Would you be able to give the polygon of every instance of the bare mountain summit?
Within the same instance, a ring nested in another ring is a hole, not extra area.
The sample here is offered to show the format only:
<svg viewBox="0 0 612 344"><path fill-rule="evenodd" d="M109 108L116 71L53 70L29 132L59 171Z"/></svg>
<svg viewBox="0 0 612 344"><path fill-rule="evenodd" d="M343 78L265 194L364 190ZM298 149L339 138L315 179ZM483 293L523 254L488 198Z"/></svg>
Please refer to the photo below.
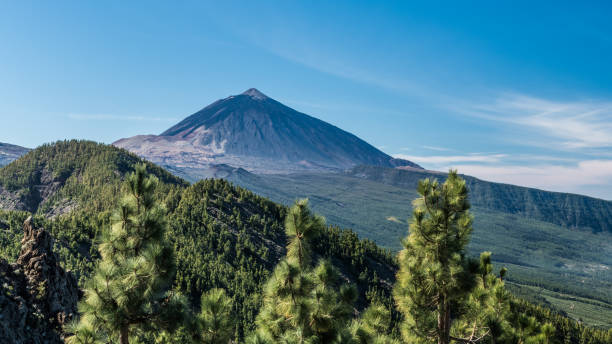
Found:
<svg viewBox="0 0 612 344"><path fill-rule="evenodd" d="M156 163L181 168L206 168L220 164L243 168L249 171L259 173L285 173L301 171L326 171L343 170L359 165L370 165L390 167L405 166L421 168L412 162L393 158L354 135L325 122L290 108L268 97L256 89L252 88L239 95L231 96L217 101L183 120L160 135L144 135L118 140L114 145L131 151Z"/></svg>

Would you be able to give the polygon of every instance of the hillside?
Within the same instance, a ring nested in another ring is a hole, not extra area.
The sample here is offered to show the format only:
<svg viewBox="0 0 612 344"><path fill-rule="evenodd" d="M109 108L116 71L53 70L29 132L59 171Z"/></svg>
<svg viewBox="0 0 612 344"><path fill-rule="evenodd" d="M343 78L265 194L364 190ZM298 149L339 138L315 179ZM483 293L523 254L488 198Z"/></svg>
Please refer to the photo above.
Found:
<svg viewBox="0 0 612 344"><path fill-rule="evenodd" d="M28 153L0 170L0 209L11 210L22 210L52 216L56 216L68 212L77 207L85 205L95 211L105 210L113 204L101 199L99 196L118 192L118 183L125 174L131 171L134 165L142 160L135 155L113 147L88 141L73 141L60 141L54 144L46 144ZM184 181L151 163L147 163L149 172L153 173L166 183L173 185L187 185Z"/></svg>
<svg viewBox="0 0 612 344"><path fill-rule="evenodd" d="M166 204L170 226L168 238L174 242L178 267L174 285L187 294L195 307L202 292L213 287L224 287L233 299L233 311L237 317L236 334L240 337L251 328L261 302L261 289L272 268L285 253L285 238L283 223L287 208L221 180L205 180L189 186L185 182L150 164L150 172L161 180L158 198ZM63 267L73 272L82 286L91 270L98 254L96 249L98 228L108 225L110 210L116 204L122 178L140 159L120 149L84 141L69 141L43 147L15 163L33 167L28 170L34 175L43 166L51 176L60 171L64 181L53 196L38 207L33 226L46 228L55 238L55 249ZM389 295L396 268L393 254L376 246L373 242L359 239L355 233L330 226L316 242L316 257L329 257L345 279L358 286L359 296L358 308L362 309L369 299L376 298L391 306ZM28 213L21 211L0 211L0 256L14 262L20 251L21 227ZM581 335L593 336L595 332L546 310L527 304L522 304L526 311L555 322L559 329L558 336L578 344ZM48 213L62 204L60 195L68 195L75 200L76 205L63 215L48 217ZM80 179L91 183L81 188L70 187L70 181ZM25 190L35 189L36 184L29 185L22 180L20 185ZM79 152L89 151L88 159L80 158ZM16 168L0 169L1 176ZM13 184L12 191L19 193L20 189ZM32 157L40 157L46 163L38 162ZM79 166L72 170L64 166ZM87 197L95 190L95 197ZM98 165L101 160L104 166Z"/></svg>
<svg viewBox="0 0 612 344"><path fill-rule="evenodd" d="M6 143L0 143L0 167L4 166L15 160L29 151L30 149L19 146Z"/></svg>
<svg viewBox="0 0 612 344"><path fill-rule="evenodd" d="M202 292L214 286L225 288L234 299L234 310L239 319L237 330L240 334L251 327L261 301L258 295L271 270L285 253L285 237L283 225L286 208L221 180L206 180L190 186L162 169L149 164L149 171L160 179L159 198L164 201L169 212L170 236L177 248L178 271L175 282L177 287L186 292L195 306ZM122 177L142 160L121 149L85 141L66 141L40 147L12 164L0 170L0 185L15 195L28 195L38 190L40 175L59 176L52 179L57 186L49 197L31 209L37 211L34 220L37 227L45 227L56 239L56 250L63 265L74 272L80 284L84 283L97 257L96 242L99 227L108 225L111 212L118 200ZM366 306L366 295L388 294L394 275L393 258L391 254L368 241L362 241L352 232L330 227L315 249L318 257L330 257L345 278L359 287L360 307ZM22 223L29 214L23 211L5 210L0 212L0 256L12 262L19 254ZM65 209L66 196L73 202L75 206ZM12 183L6 182L11 178L16 180ZM52 218L49 214L62 214Z"/></svg>
<svg viewBox="0 0 612 344"><path fill-rule="evenodd" d="M188 117L159 135L144 135L118 140L114 145L128 150L159 164L183 168L194 168L207 169L211 165L225 164L259 173L283 173L293 171L326 171L341 170L362 164L391 167L400 166L419 167L414 163L399 159L395 159L355 136L330 124L290 108L266 96L255 89L250 89L241 94L228 97L217 101Z"/></svg>

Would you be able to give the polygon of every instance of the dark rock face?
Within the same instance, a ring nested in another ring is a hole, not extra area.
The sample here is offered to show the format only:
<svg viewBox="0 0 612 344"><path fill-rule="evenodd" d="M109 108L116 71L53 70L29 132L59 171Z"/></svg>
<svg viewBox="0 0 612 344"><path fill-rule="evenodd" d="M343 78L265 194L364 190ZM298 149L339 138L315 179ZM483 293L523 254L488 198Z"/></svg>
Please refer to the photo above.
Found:
<svg viewBox="0 0 612 344"><path fill-rule="evenodd" d="M255 89L249 89L244 93L219 100L183 120L160 135L138 136L117 141L114 145L127 149L160 164L181 167L204 167L213 164L225 164L258 173L279 173L310 170L343 170L358 165L370 165L390 167L403 166L419 167L412 162L393 158L352 134L330 124L292 109L272 99Z"/></svg>
<svg viewBox="0 0 612 344"><path fill-rule="evenodd" d="M0 209L9 210L14 210L27 211L35 213L41 205L42 205L58 191L62 188L66 180L60 176L53 176L53 172L47 168L43 167L36 171L33 187L25 192L21 190L10 190L0 185ZM46 217L51 217L65 213L75 207L74 203L63 206L67 209L56 208L56 213L48 213Z"/></svg>
<svg viewBox="0 0 612 344"><path fill-rule="evenodd" d="M50 234L43 229L34 228L31 217L24 222L24 234L20 256L15 264L10 264L0 259L0 338L8 343L63 343L62 329L77 313L77 305L79 294L76 278L70 273L60 267L56 255L52 252L53 240Z"/></svg>

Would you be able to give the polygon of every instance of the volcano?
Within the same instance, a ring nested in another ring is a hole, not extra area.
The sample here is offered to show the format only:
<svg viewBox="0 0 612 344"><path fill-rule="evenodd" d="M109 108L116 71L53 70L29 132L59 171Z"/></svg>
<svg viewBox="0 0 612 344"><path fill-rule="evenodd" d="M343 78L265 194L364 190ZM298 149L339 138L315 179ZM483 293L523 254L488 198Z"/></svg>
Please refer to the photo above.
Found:
<svg viewBox="0 0 612 344"><path fill-rule="evenodd" d="M158 135L141 135L116 141L114 145L131 151L158 164L182 168L205 168L213 165L224 164L256 173L288 173L302 171L340 171L359 165L368 165L388 167L407 166L417 168L421 167L409 161L393 158L354 135L328 123L290 108L271 98L256 89L252 88L240 94L216 101L190 116Z"/></svg>

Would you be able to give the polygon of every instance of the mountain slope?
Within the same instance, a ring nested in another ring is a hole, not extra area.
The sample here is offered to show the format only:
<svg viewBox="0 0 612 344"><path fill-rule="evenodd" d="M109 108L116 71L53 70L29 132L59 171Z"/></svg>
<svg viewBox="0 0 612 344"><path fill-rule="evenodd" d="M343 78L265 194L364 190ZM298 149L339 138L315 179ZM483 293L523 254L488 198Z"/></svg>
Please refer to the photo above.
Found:
<svg viewBox="0 0 612 344"><path fill-rule="evenodd" d="M0 143L0 167L8 164L23 155L29 151L30 149L19 146L6 143Z"/></svg>
<svg viewBox="0 0 612 344"><path fill-rule="evenodd" d="M402 166L419 167L408 161L393 158L353 135L325 122L294 110L266 96L254 89L249 89L244 93L219 100L183 120L160 135L137 136L119 140L113 145L127 149L160 164L181 167L196 167L205 168L211 164L225 164L260 173L281 173L289 171L312 170L341 170L362 164L391 167Z"/></svg>

